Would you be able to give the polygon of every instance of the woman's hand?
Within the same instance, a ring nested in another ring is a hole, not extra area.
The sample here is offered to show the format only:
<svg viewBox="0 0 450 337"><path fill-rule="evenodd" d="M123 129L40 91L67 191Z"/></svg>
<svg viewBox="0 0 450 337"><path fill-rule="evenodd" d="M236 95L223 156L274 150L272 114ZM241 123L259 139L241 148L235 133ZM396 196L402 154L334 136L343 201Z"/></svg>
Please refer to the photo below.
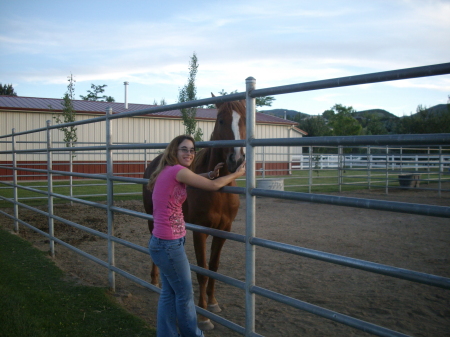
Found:
<svg viewBox="0 0 450 337"><path fill-rule="evenodd" d="M236 173L238 177L240 177L244 175L245 175L246 171L246 162L245 159L242 163L237 169L235 173Z"/></svg>
<svg viewBox="0 0 450 337"><path fill-rule="evenodd" d="M224 162L221 162L217 164L214 169L212 174L211 175L212 178L215 178L219 176L219 172L222 167L224 166Z"/></svg>

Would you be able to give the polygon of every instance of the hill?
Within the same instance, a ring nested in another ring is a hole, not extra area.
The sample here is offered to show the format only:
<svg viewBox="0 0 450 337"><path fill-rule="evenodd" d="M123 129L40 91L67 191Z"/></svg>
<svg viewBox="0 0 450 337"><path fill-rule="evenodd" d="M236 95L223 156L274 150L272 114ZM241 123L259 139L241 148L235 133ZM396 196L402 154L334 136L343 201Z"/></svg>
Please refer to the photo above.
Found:
<svg viewBox="0 0 450 337"><path fill-rule="evenodd" d="M374 114L382 120L387 120L391 119L397 120L403 117L399 117L383 109L370 109L368 110L357 111L355 114L355 118L359 119L363 119L370 114ZM284 118L286 112L287 118L292 119L299 114L303 117L311 117L311 115L306 113L300 112L295 110L281 109L272 109L268 110L257 111L262 113L279 117ZM449 104L440 104L430 107L424 110L432 114L438 114L440 115L448 111ZM417 113L411 115L413 116L417 114Z"/></svg>
<svg viewBox="0 0 450 337"><path fill-rule="evenodd" d="M367 110L359 111L355 113L355 117L363 117L366 115L370 114L374 114L381 119L398 118L397 116L385 110L381 109L369 109L371 110Z"/></svg>
<svg viewBox="0 0 450 337"><path fill-rule="evenodd" d="M310 115L308 114L293 110L283 109L271 109L273 110L268 110L258 111L258 112L274 116L281 118L284 118L286 112L286 114L287 118L292 120L293 118L299 114L303 116L301 117L309 117Z"/></svg>
<svg viewBox="0 0 450 337"><path fill-rule="evenodd" d="M425 109L426 112L432 115L441 115L448 112L450 108L450 104L441 104ZM417 115L418 113L417 111L414 115L413 113L412 116Z"/></svg>

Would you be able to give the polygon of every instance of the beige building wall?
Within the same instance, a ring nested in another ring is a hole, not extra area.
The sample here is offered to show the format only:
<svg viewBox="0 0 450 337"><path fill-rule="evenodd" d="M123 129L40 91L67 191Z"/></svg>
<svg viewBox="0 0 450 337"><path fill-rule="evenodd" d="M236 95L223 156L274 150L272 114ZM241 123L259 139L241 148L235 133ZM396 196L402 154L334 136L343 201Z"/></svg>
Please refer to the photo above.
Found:
<svg viewBox="0 0 450 337"><path fill-rule="evenodd" d="M144 116L112 119L112 140L114 144L129 143L167 143L176 136L184 133L184 127L181 119L173 118L163 118ZM29 130L33 130L46 127L46 121L50 120L51 124L55 124L54 114L35 112L1 112L2 120L0 124L0 135L11 134L14 127L16 133ZM46 130L36 133L16 136L16 150L42 149L43 153L21 154L17 156L17 161L46 161ZM78 138L77 147L104 145L106 138L105 122L77 125L77 134ZM301 154L301 147L257 147L256 152L256 160L270 162L288 162L291 155ZM269 124L256 124L256 138L286 138L301 137L302 135L290 126ZM113 151L113 161L144 161L144 150ZM106 160L104 151L77 151L75 161L102 161ZM203 140L209 140L214 128L215 121L209 120L198 120L198 126L203 130ZM51 135L54 148L66 148L63 142L64 134L61 130L53 129ZM69 161L70 152L53 152L53 161ZM76 114L76 121L91 119L102 115L84 114ZM3 138L0 143L0 151L11 150L11 144L6 141L12 140ZM162 150L146 150L146 160L151 160ZM12 161L12 155L0 154L0 161Z"/></svg>

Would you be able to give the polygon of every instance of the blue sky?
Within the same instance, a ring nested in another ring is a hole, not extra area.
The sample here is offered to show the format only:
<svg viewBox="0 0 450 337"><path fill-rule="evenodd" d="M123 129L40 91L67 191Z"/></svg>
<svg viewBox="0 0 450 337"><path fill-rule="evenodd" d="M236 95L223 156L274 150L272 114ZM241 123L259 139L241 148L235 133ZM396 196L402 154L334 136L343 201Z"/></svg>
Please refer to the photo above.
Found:
<svg viewBox="0 0 450 337"><path fill-rule="evenodd" d="M116 1L34 1L16 1L0 2L0 80L1 84L12 83L19 96L61 98L67 89L67 77L72 73L76 81L75 96L85 95L91 84L107 84L105 94L113 96L117 102L124 102L124 81L129 81L128 102L150 104L163 98L170 104L176 102L179 88L187 82L189 60L193 53L197 54L199 66L196 84L199 98L210 98L210 92L245 90L245 79L250 76L256 78L256 88L263 88L368 73L450 62L450 1L429 0L307 1L300 0L254 1L169 1L138 0ZM399 116L413 114L419 104L429 106L446 103L450 94L450 75L276 96L272 108L289 109L316 115L338 103L360 110L382 108Z"/></svg>

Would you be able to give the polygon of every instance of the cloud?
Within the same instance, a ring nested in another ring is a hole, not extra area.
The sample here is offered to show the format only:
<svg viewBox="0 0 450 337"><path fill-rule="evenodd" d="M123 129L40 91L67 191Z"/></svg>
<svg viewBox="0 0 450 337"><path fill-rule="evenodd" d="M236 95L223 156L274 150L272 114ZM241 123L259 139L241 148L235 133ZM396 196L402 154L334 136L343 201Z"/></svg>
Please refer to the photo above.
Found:
<svg viewBox="0 0 450 337"><path fill-rule="evenodd" d="M388 82L388 85L397 88L408 88L423 89L439 91L446 92L450 92L450 75L445 76L438 76L441 78L427 77L429 78L416 79L404 80Z"/></svg>
<svg viewBox="0 0 450 337"><path fill-rule="evenodd" d="M100 15L80 14L85 10L78 6L69 24L63 15L54 12L56 6L40 8L40 12L32 13L21 10L13 15L0 15L0 61L4 66L1 75L16 83L65 84L67 75L72 72L80 83L103 81L110 83L127 81L142 85L176 89L186 83L189 58L196 51L200 64L197 82L200 92L225 89L243 91L245 78L249 76L255 77L259 88L321 80L447 62L450 54L450 7L449 1L415 0L383 0L371 2L356 2L348 0L319 2L278 0L243 1L231 0L227 2L202 1L200 6L191 6L184 2L175 2L156 8L142 1L138 10L112 3ZM450 91L448 77L434 77L427 80L396 81L389 84L388 89L422 89L427 91ZM313 102L332 105L339 96L314 94ZM360 86L362 90L369 91L370 86ZM129 15L122 15L121 10L126 10Z"/></svg>
<svg viewBox="0 0 450 337"><path fill-rule="evenodd" d="M336 98L342 96L340 95L335 93L333 94L324 94L314 97L314 100L320 102L325 102L331 104L335 102L336 102Z"/></svg>

